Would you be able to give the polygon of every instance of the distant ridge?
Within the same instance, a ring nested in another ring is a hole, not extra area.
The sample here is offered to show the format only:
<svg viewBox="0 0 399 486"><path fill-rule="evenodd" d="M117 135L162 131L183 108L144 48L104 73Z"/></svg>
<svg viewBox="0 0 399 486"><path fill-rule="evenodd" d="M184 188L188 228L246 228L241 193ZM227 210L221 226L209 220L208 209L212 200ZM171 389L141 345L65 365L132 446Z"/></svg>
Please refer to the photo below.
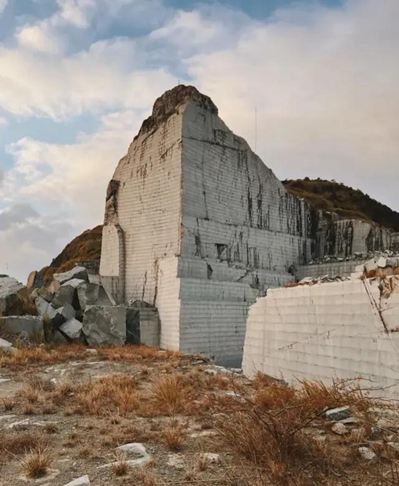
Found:
<svg viewBox="0 0 399 486"><path fill-rule="evenodd" d="M341 183L320 179L310 179L306 177L305 179L287 180L282 181L286 189L295 196L303 198L315 208L324 210L334 212L345 218L352 218L375 222L380 225L394 230L399 232L399 213L391 209L387 206L373 199L369 196L358 189L354 189Z"/></svg>

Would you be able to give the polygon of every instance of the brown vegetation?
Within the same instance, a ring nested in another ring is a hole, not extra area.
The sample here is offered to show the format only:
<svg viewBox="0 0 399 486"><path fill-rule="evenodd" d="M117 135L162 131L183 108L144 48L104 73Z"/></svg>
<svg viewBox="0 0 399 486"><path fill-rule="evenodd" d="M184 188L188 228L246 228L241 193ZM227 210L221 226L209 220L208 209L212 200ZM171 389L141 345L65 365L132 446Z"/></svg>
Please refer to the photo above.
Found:
<svg viewBox="0 0 399 486"><path fill-rule="evenodd" d="M35 479L45 476L50 465L52 461L49 451L47 449L43 449L39 449L33 450L29 453L26 456L21 462L24 470L27 477Z"/></svg>
<svg viewBox="0 0 399 486"><path fill-rule="evenodd" d="M334 212L346 218L354 218L369 221L373 221L383 226L399 231L399 213L382 204L360 191L344 185L335 181L304 178L306 179L288 180L284 180L283 184L288 191L298 197L304 198L313 208Z"/></svg>
<svg viewBox="0 0 399 486"><path fill-rule="evenodd" d="M58 273L67 271L73 268L75 265L87 262L92 262L93 264L98 266L100 261L101 249L102 225L99 225L92 229L85 231L70 242L55 259L54 258L49 266L43 268L40 273L44 283L50 283L54 273Z"/></svg>

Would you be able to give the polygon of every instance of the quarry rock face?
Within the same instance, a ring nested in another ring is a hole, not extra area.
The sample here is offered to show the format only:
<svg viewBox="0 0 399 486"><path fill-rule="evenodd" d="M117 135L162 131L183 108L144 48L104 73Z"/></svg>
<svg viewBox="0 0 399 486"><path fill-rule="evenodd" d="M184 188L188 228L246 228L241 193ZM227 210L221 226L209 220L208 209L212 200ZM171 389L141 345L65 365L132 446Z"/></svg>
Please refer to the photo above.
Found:
<svg viewBox="0 0 399 486"><path fill-rule="evenodd" d="M362 379L360 386L380 397L399 399L399 274L381 278L356 278L328 283L306 284L284 289L271 289L266 297L259 298L249 311L243 358L243 372L251 378L259 372L282 379L293 384L303 380L321 381L330 385L335 379Z"/></svg>
<svg viewBox="0 0 399 486"><path fill-rule="evenodd" d="M310 219L304 202L287 193L282 184L243 139L233 134L219 117L217 108L211 100L192 87L178 86L157 100L151 117L145 121L139 133L118 165L107 190L100 270L102 281L119 303L140 300L157 305L161 323L161 347L189 352L203 352L226 363L239 363L243 345L247 308L259 292L271 286L279 286L292 279L289 268L310 259L312 241Z"/></svg>
<svg viewBox="0 0 399 486"><path fill-rule="evenodd" d="M138 300L145 301L157 307L161 324L160 347L187 352L201 352L225 364L240 365L248 306L268 288L281 286L293 279L295 268L312 260L332 253L345 256L387 246L389 237L381 230L361 221L341 220L310 208L306 202L287 192L275 175L250 148L246 141L232 132L219 117L217 108L211 99L190 86L177 86L156 100L152 114L143 124L124 157L120 161L107 188L101 253L100 274L103 285L119 304Z"/></svg>

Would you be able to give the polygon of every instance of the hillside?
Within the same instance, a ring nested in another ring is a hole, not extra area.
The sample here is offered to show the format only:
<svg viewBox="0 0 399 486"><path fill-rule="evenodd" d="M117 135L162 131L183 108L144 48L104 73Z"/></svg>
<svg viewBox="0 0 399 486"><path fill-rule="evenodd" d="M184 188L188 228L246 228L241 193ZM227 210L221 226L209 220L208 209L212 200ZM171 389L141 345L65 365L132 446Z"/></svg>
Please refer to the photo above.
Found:
<svg viewBox="0 0 399 486"><path fill-rule="evenodd" d="M335 212L341 216L349 218L355 218L369 221L373 221L383 226L399 231L399 213L391 209L385 205L371 198L358 189L354 189L338 182L319 179L306 179L286 180L282 181L286 189L293 194L304 199L315 208L333 212Z"/></svg>
<svg viewBox="0 0 399 486"><path fill-rule="evenodd" d="M102 224L95 227L95 228L87 230L72 240L62 251L56 258L54 258L49 266L43 268L40 272L45 282L49 282L51 280L54 273L66 271L72 268L77 264L92 262L94 266L99 265L101 250Z"/></svg>

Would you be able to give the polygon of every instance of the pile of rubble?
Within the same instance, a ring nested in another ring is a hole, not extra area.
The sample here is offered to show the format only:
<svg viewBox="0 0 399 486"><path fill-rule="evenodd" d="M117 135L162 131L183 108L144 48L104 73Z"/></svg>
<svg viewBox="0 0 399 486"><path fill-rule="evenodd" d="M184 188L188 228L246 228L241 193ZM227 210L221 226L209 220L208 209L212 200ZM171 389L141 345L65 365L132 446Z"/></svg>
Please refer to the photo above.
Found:
<svg viewBox="0 0 399 486"><path fill-rule="evenodd" d="M13 278L6 276L0 276L0 322L0 330L3 336L17 336L22 339L58 343L65 343L77 341L93 346L98 346L106 344L142 343L155 346L159 345L159 321L156 309L143 303L135 303L131 306L118 305L100 283L99 276L88 272L86 268L78 266L67 272L54 274L54 278L48 287L35 287L37 280L30 275L28 282L30 289L29 297L34 304L34 312L27 315L12 315L19 294L25 287Z"/></svg>
<svg viewBox="0 0 399 486"><path fill-rule="evenodd" d="M390 277L399 278L399 256L395 255L391 252L389 256L386 254L377 254L368 260L363 262L356 266L354 272L352 272L350 276L342 276L338 275L334 276L326 275L319 277L305 277L295 284L291 284L288 286L304 285L311 285L323 283L349 280L353 279L376 278L383 280Z"/></svg>

